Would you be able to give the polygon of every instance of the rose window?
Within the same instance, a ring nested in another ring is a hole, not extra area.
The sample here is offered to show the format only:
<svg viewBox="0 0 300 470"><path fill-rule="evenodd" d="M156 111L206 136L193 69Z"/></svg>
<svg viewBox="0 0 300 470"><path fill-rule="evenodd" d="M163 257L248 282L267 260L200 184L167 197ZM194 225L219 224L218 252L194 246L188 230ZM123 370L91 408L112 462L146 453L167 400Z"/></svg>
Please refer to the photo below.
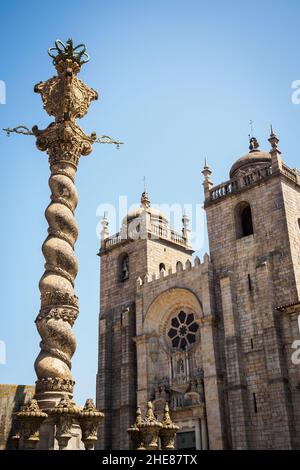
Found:
<svg viewBox="0 0 300 470"><path fill-rule="evenodd" d="M187 314L182 310L178 315L171 320L171 324L170 328L168 332L168 336L171 340L173 347L180 349L184 351L196 341L196 334L200 326L196 323L194 313Z"/></svg>

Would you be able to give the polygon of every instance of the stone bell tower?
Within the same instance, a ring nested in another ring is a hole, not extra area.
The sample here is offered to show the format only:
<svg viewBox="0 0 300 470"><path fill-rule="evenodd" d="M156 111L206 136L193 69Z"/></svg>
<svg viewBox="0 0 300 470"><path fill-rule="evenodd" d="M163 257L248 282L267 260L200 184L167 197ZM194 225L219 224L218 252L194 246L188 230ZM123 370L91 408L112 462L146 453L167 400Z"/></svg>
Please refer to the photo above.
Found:
<svg viewBox="0 0 300 470"><path fill-rule="evenodd" d="M100 288L99 349L99 362L97 378L97 391L96 395L97 403L105 413L105 420L102 424L102 433L97 447L101 449L130 449L130 441L127 430L134 421L136 408L137 374L136 346L134 340L136 333L136 294L137 278L143 279L162 276L171 269L175 270L178 262L184 263L191 258L192 252L189 242L189 235L188 220L184 216L182 233L177 233L170 228L167 218L162 212L151 207L149 196L146 191L142 194L140 207L128 213L124 219L119 233L109 237L108 221L105 216L102 221L101 244L99 255L101 259Z"/></svg>
<svg viewBox="0 0 300 470"><path fill-rule="evenodd" d="M299 256L300 238L300 176L298 171L290 169L283 161L278 146L279 141L272 129L270 138L271 152L262 152L255 137L251 137L249 153L238 160L231 168L229 181L214 187L211 181L211 172L206 164L203 171L205 199L211 259L214 273L214 292L217 313L221 319L221 346L224 351L223 358L225 400L227 404L227 439L233 449L284 449L299 448L300 432L299 411L299 373L291 361L291 352L292 331L296 331L296 318L282 313L277 307L298 302L300 291L300 260Z"/></svg>

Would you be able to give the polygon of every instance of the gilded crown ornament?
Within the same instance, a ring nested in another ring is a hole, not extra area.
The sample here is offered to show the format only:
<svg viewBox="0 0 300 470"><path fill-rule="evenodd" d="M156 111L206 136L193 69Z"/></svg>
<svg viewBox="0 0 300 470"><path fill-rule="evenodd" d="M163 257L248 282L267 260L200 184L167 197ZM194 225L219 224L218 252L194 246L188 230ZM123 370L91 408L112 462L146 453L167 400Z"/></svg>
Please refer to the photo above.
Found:
<svg viewBox="0 0 300 470"><path fill-rule="evenodd" d="M55 40L55 46L48 49L48 55L53 59L53 63L55 66L61 61L71 60L76 63L80 66L88 62L90 59L89 55L86 52L86 47L83 43L75 47L73 45L73 39L68 39L65 44L60 40Z"/></svg>

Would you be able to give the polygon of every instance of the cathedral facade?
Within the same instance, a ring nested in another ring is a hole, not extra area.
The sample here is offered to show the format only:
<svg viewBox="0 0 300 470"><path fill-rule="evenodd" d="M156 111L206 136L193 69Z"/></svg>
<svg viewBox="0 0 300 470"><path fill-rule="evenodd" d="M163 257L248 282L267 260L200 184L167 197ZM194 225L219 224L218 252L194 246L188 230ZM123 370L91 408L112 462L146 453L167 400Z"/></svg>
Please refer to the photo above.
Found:
<svg viewBox="0 0 300 470"><path fill-rule="evenodd" d="M300 449L300 366L292 362L293 342L299 338L298 317L300 313L300 173L284 164L278 146L278 139L272 130L269 140L271 147L270 153L261 151L255 138L250 139L250 152L236 161L230 171L230 180L213 187L209 166L203 167L204 191L210 254L202 260L193 257L188 218L184 215L182 233L175 232L162 212L152 208L147 192L143 193L140 207L128 213L118 234L109 236L107 218L102 220L99 337L99 363L96 398L98 408L104 411L105 417L100 427L98 449L130 449L131 445L127 430L134 421L137 404L143 406L152 399L156 415L161 416L165 401L169 403L172 418L180 427L176 442L177 449Z"/></svg>

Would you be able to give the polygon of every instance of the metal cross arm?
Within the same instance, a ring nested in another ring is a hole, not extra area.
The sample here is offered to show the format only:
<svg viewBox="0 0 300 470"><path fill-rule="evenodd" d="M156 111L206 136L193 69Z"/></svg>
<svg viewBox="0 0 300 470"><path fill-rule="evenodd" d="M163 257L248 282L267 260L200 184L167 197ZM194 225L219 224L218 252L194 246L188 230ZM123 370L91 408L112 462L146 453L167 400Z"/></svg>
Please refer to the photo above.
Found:
<svg viewBox="0 0 300 470"><path fill-rule="evenodd" d="M3 132L4 130L7 134L7 136L10 136L11 133L14 133L26 135L34 135L34 133L29 129L25 126L21 125L14 128L3 128Z"/></svg>
<svg viewBox="0 0 300 470"><path fill-rule="evenodd" d="M91 143L110 144L117 145L115 146L119 149L120 145L121 145L125 144L123 143L125 142L119 141L109 136L105 135L98 136L94 131L88 139ZM3 129L7 134L8 137L12 133L13 133L25 135L36 135L36 125L31 131L28 127L21 125L14 128L3 128Z"/></svg>

